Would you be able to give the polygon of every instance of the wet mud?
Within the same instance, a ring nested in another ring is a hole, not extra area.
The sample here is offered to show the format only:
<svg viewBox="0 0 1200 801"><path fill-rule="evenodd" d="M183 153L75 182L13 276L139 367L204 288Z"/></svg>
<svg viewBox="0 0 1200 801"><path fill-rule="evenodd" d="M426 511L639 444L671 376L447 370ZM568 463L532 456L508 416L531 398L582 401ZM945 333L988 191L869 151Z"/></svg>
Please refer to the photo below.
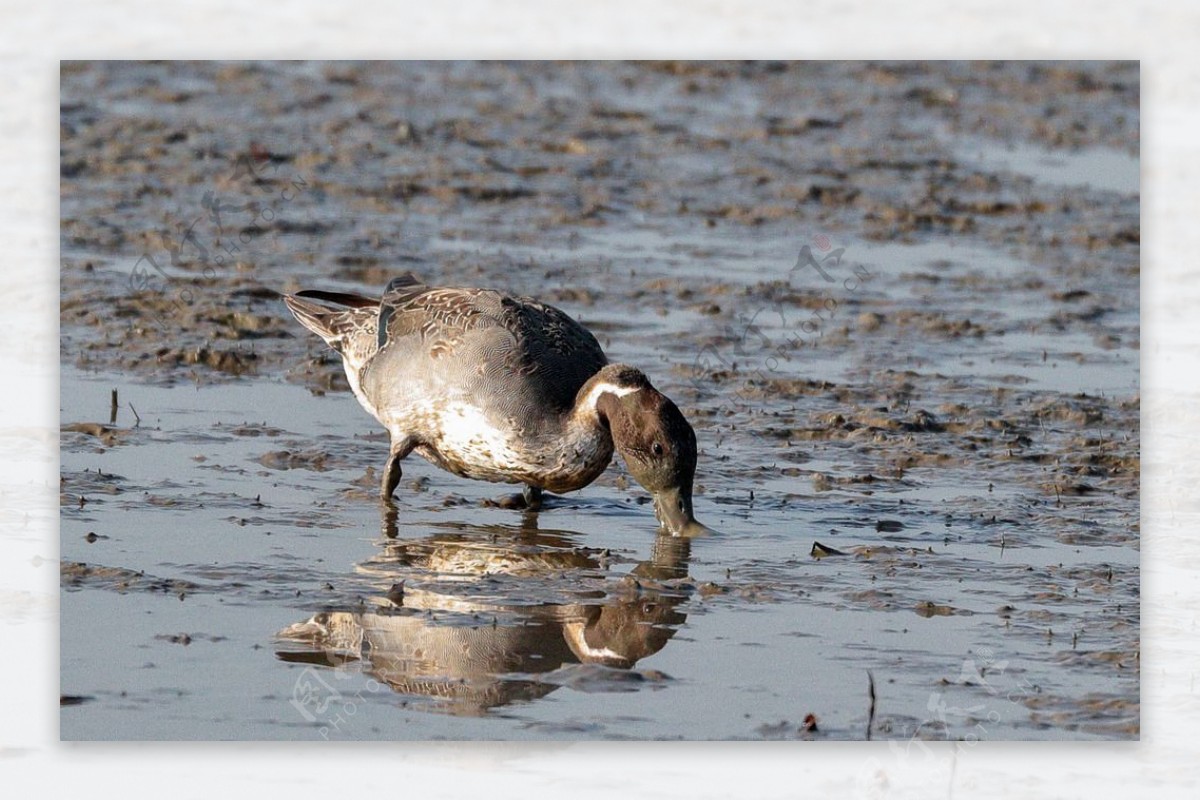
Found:
<svg viewBox="0 0 1200 801"><path fill-rule="evenodd" d="M271 63L63 63L61 96L62 676L64 738L463 739L479 738L850 739L965 739L1129 739L1139 737L1140 89L1137 63ZM588 325L613 359L637 365L689 416L699 440L695 514L718 533L687 543L658 535L648 497L617 461L594 485L527 514L491 503L508 488L457 479L411 456L391 512L375 501L388 440L351 396L337 356L292 320L277 294L306 287L372 293L407 269L436 284L495 286L551 302ZM868 671L878 699L869 716Z"/></svg>

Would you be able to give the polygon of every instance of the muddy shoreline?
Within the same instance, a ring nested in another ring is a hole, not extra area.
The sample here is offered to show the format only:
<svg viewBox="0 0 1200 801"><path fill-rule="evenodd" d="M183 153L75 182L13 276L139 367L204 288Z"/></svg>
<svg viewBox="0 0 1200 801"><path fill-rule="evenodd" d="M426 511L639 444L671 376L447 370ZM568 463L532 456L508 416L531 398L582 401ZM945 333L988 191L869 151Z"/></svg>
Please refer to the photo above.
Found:
<svg viewBox="0 0 1200 801"><path fill-rule="evenodd" d="M298 738L810 738L804 715L816 715L821 738L858 739L867 720L860 679L869 668L882 686L876 733L899 739L1130 739L1139 736L1140 89L1137 63L92 64L62 65L61 246L63 693L89 699L63 709L64 738L135 737L150 715L167 714L143 736ZM338 359L291 320L276 293L311 287L372 293L405 269L438 283L500 287L554 303L590 327L613 358L641 366L690 418L700 442L696 513L722 533L664 562L644 495L619 466L534 521L481 504L500 488L453 479L414 458L401 486L408 514L382 518L369 496L386 444L349 393ZM535 671L528 662L419 671L395 650L397 640L454 641L499 614L498 626L541 626L563 663ZM365 692L353 725L331 731L329 717L291 703L300 676L327 698ZM305 647L279 635L320 614L377 643L380 659L309 627ZM581 631L630 658L596 669ZM483 705L458 706L434 687L460 680ZM628 633L648 629L666 634L652 649ZM654 598L639 625L630 598ZM814 541L845 555L814 559ZM238 703L253 691L249 723ZM811 675L808 693L786 690Z"/></svg>

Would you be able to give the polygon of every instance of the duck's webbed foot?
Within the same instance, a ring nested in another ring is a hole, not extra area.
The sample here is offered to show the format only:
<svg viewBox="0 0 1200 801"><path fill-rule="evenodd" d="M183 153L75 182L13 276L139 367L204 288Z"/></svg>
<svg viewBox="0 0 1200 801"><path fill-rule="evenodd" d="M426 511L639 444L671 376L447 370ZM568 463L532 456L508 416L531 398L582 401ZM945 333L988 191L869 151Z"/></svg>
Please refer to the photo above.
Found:
<svg viewBox="0 0 1200 801"><path fill-rule="evenodd" d="M537 511L541 509L543 498L543 492L541 488L527 485L521 493L502 496L493 500L485 501L485 505L508 509L518 509L532 511Z"/></svg>

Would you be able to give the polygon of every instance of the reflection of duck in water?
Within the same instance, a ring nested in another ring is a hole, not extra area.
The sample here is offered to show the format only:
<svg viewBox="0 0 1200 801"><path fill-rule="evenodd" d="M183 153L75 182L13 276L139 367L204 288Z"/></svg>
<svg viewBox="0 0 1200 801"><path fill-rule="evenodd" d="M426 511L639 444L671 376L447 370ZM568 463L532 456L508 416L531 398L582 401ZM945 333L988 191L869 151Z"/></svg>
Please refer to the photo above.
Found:
<svg viewBox="0 0 1200 801"><path fill-rule="evenodd" d="M594 664L623 669L633 668L637 661L662 649L686 616L674 610L683 598L649 594L642 597L593 605L548 606L529 610L529 618L509 619L502 623L443 620L401 607L382 607L373 612L326 612L279 632L278 637L291 642L294 650L279 650L282 660L335 666L352 661L363 661L362 669L397 692L437 700L431 708L458 714L480 714L493 707L536 699L556 689L559 684L545 675L571 664Z"/></svg>
<svg viewBox="0 0 1200 801"><path fill-rule="evenodd" d="M437 588L406 587L378 600L373 611L325 611L278 633L288 646L277 651L282 660L331 666L361 661L363 671L398 692L432 700L432 709L460 714L481 714L493 707L539 698L569 679L552 672L583 664L624 671L663 648L687 617L676 610L688 594L661 587L652 591L630 579L615 586L595 583L596 602L566 599L561 603L507 601L492 583L467 580L507 572L521 576L525 595L531 573L565 578L554 583L590 594L580 575L598 576L602 569L595 553L569 551L560 537L522 537L504 558L495 558L503 544L442 535L389 550L393 579L406 568L425 572L421 581ZM687 540L659 537L673 546L655 552L672 555L673 564L650 568L650 572L686 572ZM364 572L385 579L385 559L364 564Z"/></svg>
<svg viewBox="0 0 1200 801"><path fill-rule="evenodd" d="M537 506L543 490L562 493L579 489L594 481L606 468L616 448L633 476L652 494L659 521L675 535L692 535L705 530L693 517L692 488L696 459L695 433L673 402L657 391L642 372L626 365L610 364L594 336L560 309L493 290L426 287L412 273L392 280L381 298L307 290L284 298L296 318L341 354L348 379L357 399L391 434L391 447L381 484L382 497L389 500L401 477L401 461L413 450L441 468L468 478L525 485L524 502Z"/></svg>

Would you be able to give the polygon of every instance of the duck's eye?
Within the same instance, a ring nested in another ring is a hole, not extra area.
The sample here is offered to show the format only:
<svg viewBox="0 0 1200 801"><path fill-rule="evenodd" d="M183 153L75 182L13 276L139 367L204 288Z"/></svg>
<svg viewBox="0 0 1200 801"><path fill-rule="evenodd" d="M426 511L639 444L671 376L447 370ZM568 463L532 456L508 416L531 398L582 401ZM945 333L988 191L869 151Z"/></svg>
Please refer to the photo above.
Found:
<svg viewBox="0 0 1200 801"><path fill-rule="evenodd" d="M655 456L663 456L664 450L662 444L656 441L652 446L652 451Z"/></svg>

